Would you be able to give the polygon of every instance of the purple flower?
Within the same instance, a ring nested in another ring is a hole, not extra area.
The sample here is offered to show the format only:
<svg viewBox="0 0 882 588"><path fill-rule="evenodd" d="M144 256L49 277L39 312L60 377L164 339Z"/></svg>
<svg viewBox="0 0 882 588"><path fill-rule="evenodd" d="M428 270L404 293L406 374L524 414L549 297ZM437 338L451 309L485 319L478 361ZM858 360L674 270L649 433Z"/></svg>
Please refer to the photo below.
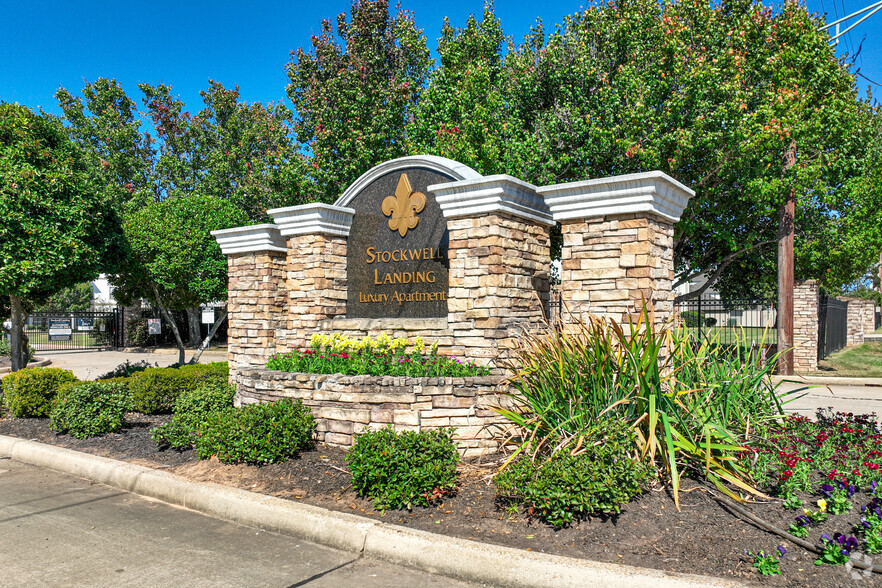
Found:
<svg viewBox="0 0 882 588"><path fill-rule="evenodd" d="M820 493L823 494L826 498L830 498L832 497L832 493L834 489L831 485L825 483L825 484L822 485L820 489Z"/></svg>
<svg viewBox="0 0 882 588"><path fill-rule="evenodd" d="M787 551L786 548L782 545L778 545L777 548L782 558L786 553Z"/></svg>
<svg viewBox="0 0 882 588"><path fill-rule="evenodd" d="M809 526L810 524L810 519L805 515L800 515L796 517L795 516L796 521L799 525L800 526Z"/></svg>
<svg viewBox="0 0 882 588"><path fill-rule="evenodd" d="M878 485L876 480L872 480L871 483L871 494L875 494L876 490Z"/></svg>

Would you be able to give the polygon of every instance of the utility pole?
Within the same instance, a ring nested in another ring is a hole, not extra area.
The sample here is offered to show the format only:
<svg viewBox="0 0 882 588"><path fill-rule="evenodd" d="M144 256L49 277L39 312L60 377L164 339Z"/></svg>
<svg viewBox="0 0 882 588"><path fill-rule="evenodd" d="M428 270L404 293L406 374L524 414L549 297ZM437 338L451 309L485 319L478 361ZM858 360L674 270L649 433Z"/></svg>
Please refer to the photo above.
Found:
<svg viewBox="0 0 882 588"><path fill-rule="evenodd" d="M794 304L793 299L794 279L795 190L791 185L785 201L779 208L778 257L778 275L777 346L780 353L778 371L782 375L794 375L793 335L794 329ZM784 156L784 164L783 168L785 173L796 164L797 142L793 139Z"/></svg>

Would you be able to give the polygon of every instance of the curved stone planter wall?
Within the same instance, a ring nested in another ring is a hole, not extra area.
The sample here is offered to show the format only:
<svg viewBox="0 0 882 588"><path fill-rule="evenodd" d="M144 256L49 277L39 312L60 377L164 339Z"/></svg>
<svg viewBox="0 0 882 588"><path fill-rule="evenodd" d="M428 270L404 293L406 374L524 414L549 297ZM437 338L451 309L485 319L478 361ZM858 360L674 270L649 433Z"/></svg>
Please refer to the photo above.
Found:
<svg viewBox="0 0 882 588"><path fill-rule="evenodd" d="M301 399L312 410L317 422L317 440L336 446L349 447L354 443L354 434L366 429L377 429L391 424L396 430L428 430L453 426L456 430L454 437L461 453L467 457L494 452L499 446L498 438L509 422L492 410L494 406L509 406L510 402L504 393L504 378L498 376L463 378L410 378L400 377L325 375L274 371L263 368L244 368L237 375L236 404L273 401L283 398Z"/></svg>

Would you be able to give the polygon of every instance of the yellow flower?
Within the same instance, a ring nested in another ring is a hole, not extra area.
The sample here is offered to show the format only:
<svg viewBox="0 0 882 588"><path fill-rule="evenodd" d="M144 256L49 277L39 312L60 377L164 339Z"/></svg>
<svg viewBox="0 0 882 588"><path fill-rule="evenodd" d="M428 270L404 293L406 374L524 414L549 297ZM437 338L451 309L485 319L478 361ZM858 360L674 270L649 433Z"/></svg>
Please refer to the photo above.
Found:
<svg viewBox="0 0 882 588"><path fill-rule="evenodd" d="M817 505L819 508L820 512L826 512L827 507L827 503L825 499L821 499L817 501Z"/></svg>

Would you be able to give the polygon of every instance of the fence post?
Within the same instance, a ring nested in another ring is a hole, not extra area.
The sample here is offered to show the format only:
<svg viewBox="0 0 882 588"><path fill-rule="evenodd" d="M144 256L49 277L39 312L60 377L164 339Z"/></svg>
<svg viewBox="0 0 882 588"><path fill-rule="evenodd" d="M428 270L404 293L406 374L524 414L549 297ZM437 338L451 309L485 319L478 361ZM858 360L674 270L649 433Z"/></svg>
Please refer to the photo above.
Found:
<svg viewBox="0 0 882 588"><path fill-rule="evenodd" d="M698 308L697 312L698 316L698 340L700 344L702 337L702 329L703 325L702 312L702 299L700 294L698 300Z"/></svg>

